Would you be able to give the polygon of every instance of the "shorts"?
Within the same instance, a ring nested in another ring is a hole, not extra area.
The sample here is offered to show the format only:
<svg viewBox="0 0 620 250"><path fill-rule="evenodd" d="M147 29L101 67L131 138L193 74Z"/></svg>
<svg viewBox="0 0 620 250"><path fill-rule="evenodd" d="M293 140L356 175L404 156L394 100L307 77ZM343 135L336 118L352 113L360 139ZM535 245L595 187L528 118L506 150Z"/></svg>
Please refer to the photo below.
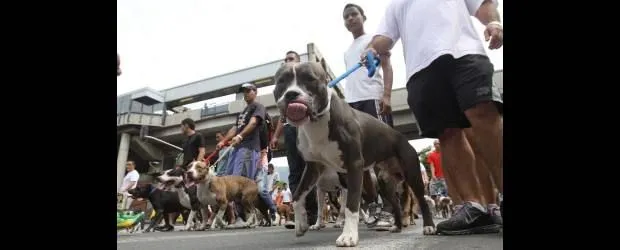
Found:
<svg viewBox="0 0 620 250"><path fill-rule="evenodd" d="M427 67L413 75L408 81L406 86L408 94L407 102L415 117L422 137L431 138L438 138L447 128L469 128L471 125L464 112L480 103L491 101L495 103L499 113L503 114L503 102L499 90L493 83L493 77L494 71L493 66L488 57L484 55L466 55L456 59L451 55L443 55L436 59Z"/></svg>
<svg viewBox="0 0 620 250"><path fill-rule="evenodd" d="M355 109L361 111L370 115L377 118L387 124L391 127L393 127L393 118L391 114L383 115L379 115L380 111L380 100L362 100L364 101L352 102L354 103L349 103L350 106Z"/></svg>

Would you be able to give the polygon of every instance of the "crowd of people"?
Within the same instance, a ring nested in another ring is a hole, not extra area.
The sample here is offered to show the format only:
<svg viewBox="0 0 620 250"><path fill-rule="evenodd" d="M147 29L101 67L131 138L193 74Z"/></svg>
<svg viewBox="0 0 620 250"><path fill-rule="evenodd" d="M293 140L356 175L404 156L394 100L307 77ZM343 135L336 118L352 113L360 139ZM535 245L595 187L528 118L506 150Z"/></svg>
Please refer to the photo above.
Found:
<svg viewBox="0 0 620 250"><path fill-rule="evenodd" d="M349 76L344 89L345 100L354 108L375 117L392 127L391 100L393 79L390 51L398 40L402 40L407 74L407 102L416 119L422 137L439 139L434 142L435 150L428 156L430 168L430 194L449 195L459 207L451 218L437 224L437 232L443 234L465 234L496 231L497 225L502 225L501 210L496 201L493 189L503 193L502 168L503 135L502 100L492 81L494 70L469 16L473 16L486 26L484 33L490 49L499 49L503 44L503 28L499 18L496 0L467 0L452 2L428 0L415 1L392 0L375 34L365 33L364 26L366 16L362 7L355 4L345 4L342 14L344 26L352 35L351 46L343 53L347 69L353 67L370 51L381 59L380 70L372 77L368 77L367 69L363 67ZM257 181L261 198L267 203L273 221L277 205L289 203L306 166L297 148L297 128L287 123L283 115L273 124L263 105L256 101L257 86L248 82L239 88L247 105L237 117L235 124L228 131L217 134L217 149L222 159L217 166L217 175L234 175L246 177ZM185 118L182 123L182 129L187 138L183 146L184 154L182 166L187 166L191 161L205 159L205 138L196 131L194 121ZM289 170L288 188L274 185L279 179L270 162L270 150L278 148L279 138L283 133ZM376 229L391 227L394 222L392 205L384 198ZM307 196L305 204L308 215L308 224L313 225L317 217L317 197L314 190ZM284 63L300 63L300 56L294 50L285 54ZM231 204L232 212L237 215L233 223L244 223L240 204ZM284 225L288 228L295 228L293 218ZM135 178L132 174L129 184Z"/></svg>

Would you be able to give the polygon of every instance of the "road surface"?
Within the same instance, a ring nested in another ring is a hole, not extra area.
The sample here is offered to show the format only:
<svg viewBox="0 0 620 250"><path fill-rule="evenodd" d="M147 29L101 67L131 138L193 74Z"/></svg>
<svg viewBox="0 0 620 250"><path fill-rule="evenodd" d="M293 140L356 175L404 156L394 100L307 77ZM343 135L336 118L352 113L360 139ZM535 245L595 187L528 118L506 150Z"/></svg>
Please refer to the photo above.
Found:
<svg viewBox="0 0 620 250"><path fill-rule="evenodd" d="M179 227L173 232L160 232L128 234L124 232L119 233L119 237L117 241L117 249L180 250L218 250L247 249L251 250L266 249L337 249L334 242L341 233L341 229L333 228L333 224L328 224L326 228L319 231L309 231L302 237L296 238L293 230L286 229L282 226L268 227L258 227L254 229L212 230L201 232L188 232L178 231ZM417 220L418 225L407 227L400 233L379 232L367 229L365 225L360 224L360 241L357 249L439 249L443 250L456 249L498 250L503 249L502 235L498 234L455 236L426 236L422 235L421 221Z"/></svg>

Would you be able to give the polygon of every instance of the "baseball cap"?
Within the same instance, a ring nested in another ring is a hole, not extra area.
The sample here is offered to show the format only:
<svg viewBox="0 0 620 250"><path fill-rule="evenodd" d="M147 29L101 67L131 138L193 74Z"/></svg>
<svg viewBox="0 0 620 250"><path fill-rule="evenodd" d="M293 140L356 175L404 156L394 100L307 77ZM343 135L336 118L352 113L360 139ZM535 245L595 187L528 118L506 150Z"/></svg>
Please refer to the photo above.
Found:
<svg viewBox="0 0 620 250"><path fill-rule="evenodd" d="M255 85L252 83L245 83L241 85L237 92L238 93L240 93L244 91L244 89L250 89L255 90L257 89L256 85Z"/></svg>

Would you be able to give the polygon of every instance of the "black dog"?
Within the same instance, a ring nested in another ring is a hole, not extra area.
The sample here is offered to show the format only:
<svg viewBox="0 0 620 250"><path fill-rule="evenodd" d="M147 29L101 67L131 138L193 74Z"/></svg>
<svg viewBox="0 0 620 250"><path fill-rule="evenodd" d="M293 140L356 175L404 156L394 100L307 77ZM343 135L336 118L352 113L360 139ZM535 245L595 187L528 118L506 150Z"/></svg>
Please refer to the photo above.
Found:
<svg viewBox="0 0 620 250"><path fill-rule="evenodd" d="M135 198L141 198L148 199L152 205L155 212L155 217L151 220L150 225L143 232L151 232L155 226L160 223L163 218L165 222L165 226L156 229L163 231L169 231L174 229L169 219L169 214L173 213L182 214L184 222L186 221L190 211L182 206L179 201L177 193L159 189L153 185L146 185L137 187L127 191Z"/></svg>
<svg viewBox="0 0 620 250"><path fill-rule="evenodd" d="M183 180L184 170L181 168L176 168L152 174L159 182L163 184L166 190L171 189L170 191L175 191L177 194L180 202L182 206L191 210L189 218L189 223L186 223L185 230L195 229L197 225L196 221L203 221L200 202L198 201L197 194L197 189L196 185L186 186ZM209 217L209 213L203 216ZM205 211L209 211L206 208Z"/></svg>

